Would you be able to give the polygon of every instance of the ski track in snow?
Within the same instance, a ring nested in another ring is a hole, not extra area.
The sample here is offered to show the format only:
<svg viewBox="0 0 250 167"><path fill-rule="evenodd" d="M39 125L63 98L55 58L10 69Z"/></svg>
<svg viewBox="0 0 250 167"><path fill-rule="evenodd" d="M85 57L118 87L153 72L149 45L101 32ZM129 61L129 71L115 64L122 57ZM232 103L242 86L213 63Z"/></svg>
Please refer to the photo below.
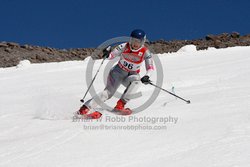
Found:
<svg viewBox="0 0 250 167"><path fill-rule="evenodd" d="M80 100L87 88L85 80L88 58L83 61L39 64L28 64L23 66L1 69L0 70L0 166L8 167L15 166L54 166L94 166L121 166L126 167L139 166L169 166L173 167L188 166L248 167L250 163L250 102L250 56L250 47L236 47L224 49L211 49L200 51L194 51L194 46L187 46L179 52L158 55L163 66L164 76L163 88L169 90L173 87L175 93L192 101L189 105L161 91L155 102L144 111L133 116L137 118L148 117L178 117L177 123L167 123L167 130L86 130L82 126L107 126L146 125L151 126L164 124L153 124L149 122L128 122L128 116L125 122L114 122L105 120L109 118L122 118L111 113L103 111L103 121L75 122L72 119L73 114L81 105ZM129 107L133 108L146 101L151 94L154 88L149 85L142 85L140 89L143 96L130 102ZM100 91L104 88L102 68L94 84L95 90ZM113 98L106 103L113 106L117 99ZM94 74L101 61L97 61L94 67ZM156 81L156 75L152 75L152 80ZM124 88L120 87L118 91L122 92ZM142 76L146 70L142 69ZM88 93L87 99L91 97Z"/></svg>

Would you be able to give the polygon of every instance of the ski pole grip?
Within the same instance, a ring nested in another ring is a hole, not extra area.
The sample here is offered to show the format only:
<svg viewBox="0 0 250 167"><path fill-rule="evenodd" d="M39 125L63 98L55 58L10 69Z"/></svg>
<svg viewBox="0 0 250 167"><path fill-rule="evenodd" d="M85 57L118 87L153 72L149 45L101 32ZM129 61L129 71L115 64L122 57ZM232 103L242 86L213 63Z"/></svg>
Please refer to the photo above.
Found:
<svg viewBox="0 0 250 167"><path fill-rule="evenodd" d="M107 58L108 58L111 51L111 46L109 46L103 50L103 54L102 58L106 59Z"/></svg>

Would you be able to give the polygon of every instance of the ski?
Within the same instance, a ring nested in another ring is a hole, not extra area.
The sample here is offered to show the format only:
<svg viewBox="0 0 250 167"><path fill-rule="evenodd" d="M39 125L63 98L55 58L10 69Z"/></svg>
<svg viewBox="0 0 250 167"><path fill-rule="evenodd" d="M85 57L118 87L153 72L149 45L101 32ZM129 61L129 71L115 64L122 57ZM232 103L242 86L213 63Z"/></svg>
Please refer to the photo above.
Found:
<svg viewBox="0 0 250 167"><path fill-rule="evenodd" d="M74 117L80 119L99 119L102 115L102 113L98 111L94 111L94 112L88 114L84 114L82 115L78 113L78 111L74 113Z"/></svg>
<svg viewBox="0 0 250 167"><path fill-rule="evenodd" d="M114 108L113 110L109 110L101 108L97 108L99 109L95 109L94 112L87 114L79 114L79 111L74 112L74 118L81 119L99 119L102 115L103 114L99 111L107 111L113 114L127 116L125 115L130 115L134 112L131 109L127 108L119 110Z"/></svg>
<svg viewBox="0 0 250 167"><path fill-rule="evenodd" d="M121 110L115 109L114 109L110 112L112 112L118 115L131 115L133 113L131 109L127 108Z"/></svg>

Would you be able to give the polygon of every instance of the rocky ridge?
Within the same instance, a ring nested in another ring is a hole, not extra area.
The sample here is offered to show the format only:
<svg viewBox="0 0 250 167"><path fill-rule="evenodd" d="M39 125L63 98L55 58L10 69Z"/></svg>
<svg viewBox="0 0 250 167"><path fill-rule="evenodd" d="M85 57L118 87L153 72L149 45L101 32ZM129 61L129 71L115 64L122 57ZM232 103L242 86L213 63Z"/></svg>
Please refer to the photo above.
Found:
<svg viewBox="0 0 250 167"><path fill-rule="evenodd" d="M95 48L85 48L63 49L59 49L48 47L43 47L28 45L21 45L17 43L11 42L0 42L0 67L8 67L15 66L22 60L28 60L32 63L58 62L63 61L78 60L82 60L89 56L94 54L92 54L95 50ZM207 47L224 48L238 46L250 46L250 34L241 36L237 31L232 33L225 33L217 35L211 35L213 34L208 35L204 38L200 39L188 40L173 40L169 41L161 40L147 42L148 46L153 53L162 53L175 52L179 50L183 46L192 44L196 46L197 50L203 50L209 48ZM98 56L93 56L96 58Z"/></svg>

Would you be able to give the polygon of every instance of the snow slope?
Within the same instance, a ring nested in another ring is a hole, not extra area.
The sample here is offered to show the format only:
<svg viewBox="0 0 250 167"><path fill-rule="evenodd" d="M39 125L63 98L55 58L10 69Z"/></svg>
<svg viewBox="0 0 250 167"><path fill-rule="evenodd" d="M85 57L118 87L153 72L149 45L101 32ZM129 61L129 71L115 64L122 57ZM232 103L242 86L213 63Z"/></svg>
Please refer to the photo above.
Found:
<svg viewBox="0 0 250 167"><path fill-rule="evenodd" d="M210 48L204 51L195 51L192 46L187 46L176 53L159 55L164 71L163 87L169 90L173 87L176 94L191 100L189 105L161 91L155 102L144 111L129 117L120 117L104 111L102 120L96 121L76 121L71 118L73 113L81 106L79 100L87 89L85 80L87 60L81 61L41 64L22 63L17 67L0 69L0 166L8 167L12 166L61 167L75 166L108 167L116 166L131 167L150 166L193 167L197 166L208 167L214 166L227 167L247 167L250 163L250 59L250 47L238 47L223 49ZM151 95L154 88L149 85L143 85L141 89L143 96L131 102L128 106L133 108L147 99ZM104 89L103 78L103 67L94 85L98 91ZM106 103L112 106L118 98L113 98ZM102 62L98 61L95 65L94 72ZM136 130L128 129L128 125L132 128L139 128ZM127 128L119 131L118 127ZM153 127L159 130L148 130ZM88 128L100 128L92 130ZM125 89L121 87L119 91ZM165 123L160 121L164 119Z"/></svg>

